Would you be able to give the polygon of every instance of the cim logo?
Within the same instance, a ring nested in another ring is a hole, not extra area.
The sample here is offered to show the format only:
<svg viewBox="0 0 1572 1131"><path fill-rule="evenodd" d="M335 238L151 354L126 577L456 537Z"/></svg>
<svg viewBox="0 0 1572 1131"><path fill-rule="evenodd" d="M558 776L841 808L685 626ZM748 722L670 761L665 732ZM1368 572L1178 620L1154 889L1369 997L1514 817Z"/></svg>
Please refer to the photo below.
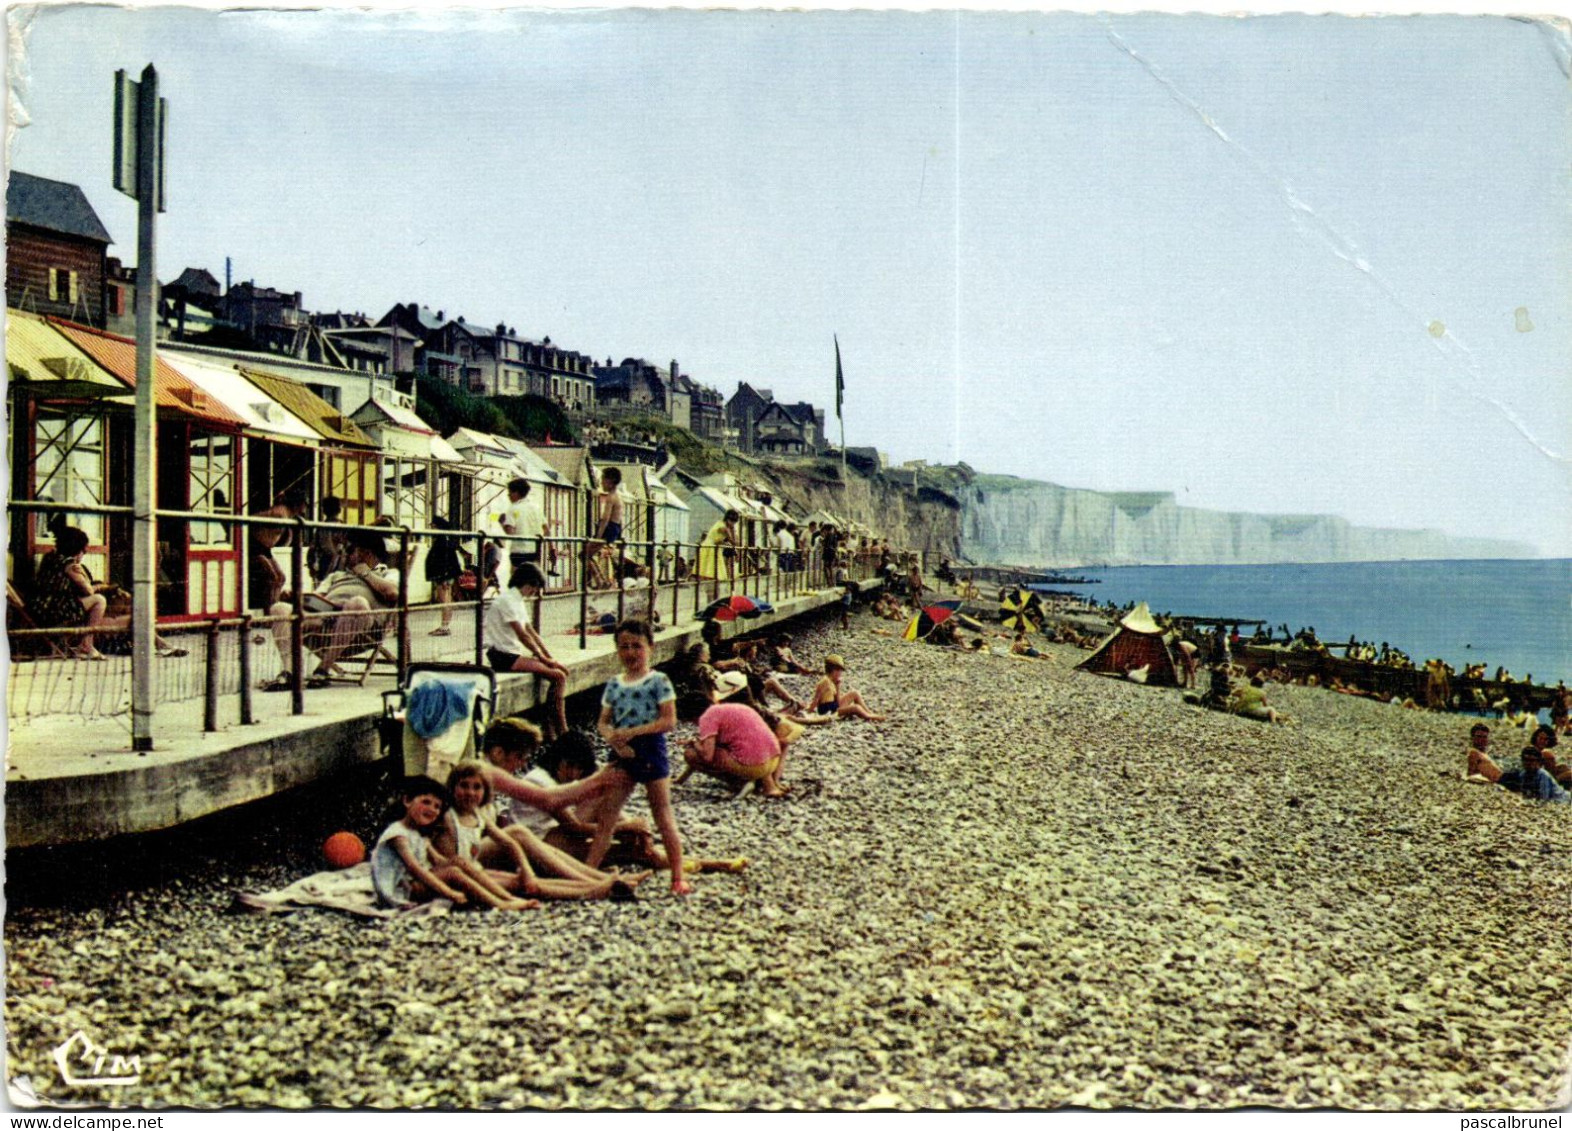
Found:
<svg viewBox="0 0 1572 1131"><path fill-rule="evenodd" d="M96 1044L79 1029L53 1051L53 1057L62 1080L70 1086L121 1086L134 1085L140 1081L141 1069L139 1057L111 1056L109 1050Z"/></svg>

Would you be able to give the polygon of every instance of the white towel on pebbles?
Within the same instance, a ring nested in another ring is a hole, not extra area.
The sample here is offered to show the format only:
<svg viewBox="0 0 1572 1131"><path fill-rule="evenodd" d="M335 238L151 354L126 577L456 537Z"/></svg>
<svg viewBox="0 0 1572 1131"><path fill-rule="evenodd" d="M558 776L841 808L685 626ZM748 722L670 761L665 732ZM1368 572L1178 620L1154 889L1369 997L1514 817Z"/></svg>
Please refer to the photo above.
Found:
<svg viewBox="0 0 1572 1131"><path fill-rule="evenodd" d="M380 905L372 884L370 862L363 862L347 869L326 871L313 874L275 891L256 894L241 892L235 896L236 905L246 910L263 913L288 913L312 906L323 907L365 917L382 918L445 914L452 909L452 902L440 898L397 911Z"/></svg>

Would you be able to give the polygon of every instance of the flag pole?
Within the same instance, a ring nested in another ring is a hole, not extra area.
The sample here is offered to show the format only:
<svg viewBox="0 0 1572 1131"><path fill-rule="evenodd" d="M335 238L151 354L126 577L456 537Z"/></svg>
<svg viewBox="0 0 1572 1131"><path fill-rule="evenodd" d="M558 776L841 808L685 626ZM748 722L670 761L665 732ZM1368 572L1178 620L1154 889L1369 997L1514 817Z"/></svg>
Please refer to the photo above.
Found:
<svg viewBox="0 0 1572 1131"><path fill-rule="evenodd" d="M843 400L844 384L841 358L838 342L838 335L834 335L836 364L836 379L835 396L836 412L840 427L841 479L844 485L846 477L846 451L843 410L842 406Z"/></svg>

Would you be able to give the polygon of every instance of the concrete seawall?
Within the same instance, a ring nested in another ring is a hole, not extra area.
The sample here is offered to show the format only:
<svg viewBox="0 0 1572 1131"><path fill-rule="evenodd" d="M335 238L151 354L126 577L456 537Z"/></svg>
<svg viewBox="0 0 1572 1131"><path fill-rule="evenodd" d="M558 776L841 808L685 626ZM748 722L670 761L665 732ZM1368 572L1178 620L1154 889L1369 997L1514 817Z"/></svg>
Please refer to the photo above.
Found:
<svg viewBox="0 0 1572 1131"><path fill-rule="evenodd" d="M6 835L9 848L90 842L116 836L167 829L379 760L382 754L378 726L382 713L382 691L393 685L385 678L365 687L336 687L308 692L306 715L276 717L214 733L203 733L201 703L181 703L160 708L161 748L142 755L89 738L90 728L71 721L29 727L23 736L13 735L6 780ZM557 655L569 668L568 694L597 689L621 670L610 637L592 635L584 651L563 649ZM838 603L840 592L828 590L774 601L775 612L729 626L728 637L778 624ZM499 675L497 715L527 711L544 701L534 676ZM664 664L700 639L701 623L695 621L657 634L654 663ZM861 587L870 591L879 583L867 580Z"/></svg>

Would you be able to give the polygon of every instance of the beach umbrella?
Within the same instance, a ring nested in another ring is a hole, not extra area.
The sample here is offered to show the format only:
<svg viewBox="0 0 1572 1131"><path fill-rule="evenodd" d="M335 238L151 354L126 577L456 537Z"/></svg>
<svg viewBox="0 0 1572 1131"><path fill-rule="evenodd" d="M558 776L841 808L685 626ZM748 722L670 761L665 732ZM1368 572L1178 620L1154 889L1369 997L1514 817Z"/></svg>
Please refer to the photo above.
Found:
<svg viewBox="0 0 1572 1131"><path fill-rule="evenodd" d="M1028 594L1018 587L1000 596L1000 619L1004 627L1012 631L1025 630L1037 630L1042 614L1040 599L1035 593Z"/></svg>
<svg viewBox="0 0 1572 1131"><path fill-rule="evenodd" d="M702 619L724 622L734 621L740 617L752 619L766 613L773 613L773 606L762 600L738 594L716 600L702 612Z"/></svg>
<svg viewBox="0 0 1572 1131"><path fill-rule="evenodd" d="M909 641L926 638L940 624L956 615L962 603L958 600L945 600L932 603L924 607L912 618L903 634L902 639Z"/></svg>

